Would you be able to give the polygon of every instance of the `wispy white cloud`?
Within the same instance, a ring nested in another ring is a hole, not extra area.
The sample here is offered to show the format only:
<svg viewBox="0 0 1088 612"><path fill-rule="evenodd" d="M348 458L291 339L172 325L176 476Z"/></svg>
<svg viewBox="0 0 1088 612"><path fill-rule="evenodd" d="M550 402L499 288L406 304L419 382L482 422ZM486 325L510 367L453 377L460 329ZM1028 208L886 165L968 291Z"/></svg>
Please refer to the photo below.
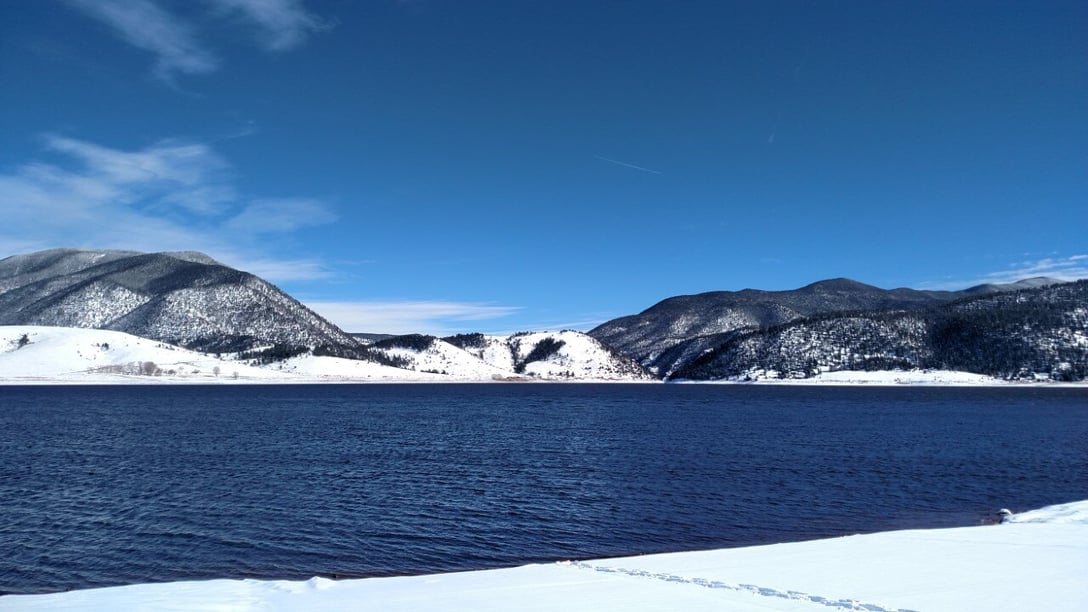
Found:
<svg viewBox="0 0 1088 612"><path fill-rule="evenodd" d="M1010 265L1004 269L965 280L949 280L923 284L921 288L932 289L962 289L983 284L998 284L1009 283L1033 277L1048 277L1067 281L1088 278L1088 255L1079 254L1065 257L1056 256L1039 259L1023 260Z"/></svg>
<svg viewBox="0 0 1088 612"><path fill-rule="evenodd" d="M442 336L476 330L479 322L500 319L516 313L522 309L518 307L485 304L443 301L362 301L354 302L312 301L306 300L306 305L347 331L356 332L399 334L420 333Z"/></svg>
<svg viewBox="0 0 1088 612"><path fill-rule="evenodd" d="M332 274L324 263L316 259L276 259L246 256L245 254L238 254L225 263L254 274L267 280L272 280L276 282L286 282L312 280L330 278Z"/></svg>
<svg viewBox="0 0 1088 612"><path fill-rule="evenodd" d="M617 160L597 155L595 158L602 161L629 168L648 173L661 175L662 172L640 166Z"/></svg>
<svg viewBox="0 0 1088 612"><path fill-rule="evenodd" d="M163 141L140 151L122 151L74 139L47 134L45 141L48 149L64 154L81 162L82 168L78 176L88 180L80 187L87 188L90 181L111 189L117 197L121 191L127 191L130 197L145 198L154 197L161 207L180 206L193 212L204 214L213 214L221 211L223 205L234 200L237 196L229 183L228 169L229 164L205 144L174 141Z"/></svg>
<svg viewBox="0 0 1088 612"><path fill-rule="evenodd" d="M302 226L328 222L336 217L331 208L315 198L249 199L238 193L233 183L231 165L208 145L170 140L132 151L120 150L80 140L52 135L44 137L46 151L59 158L51 163L32 161L0 174L0 201L5 203L4 223L0 225L0 246L7 249L1 256L51 247L115 248L142 251L202 251L221 261L278 282L326 277L330 272L314 259L269 256L258 237L269 232L287 233ZM290 219L291 212L303 215L305 219Z"/></svg>
<svg viewBox="0 0 1088 612"><path fill-rule="evenodd" d="M118 37L135 47L152 53L156 57L153 72L161 80L173 84L176 74L206 74L219 69L220 61L196 35L215 18L233 17L243 24L254 29L262 46L270 51L285 51L298 46L311 34L331 27L331 23L307 11L299 0L205 0L211 10L203 14L191 12L186 18L168 10L162 0L67 0L70 5L108 26Z"/></svg>
<svg viewBox="0 0 1088 612"><path fill-rule="evenodd" d="M194 74L210 73L218 68L218 60L196 40L192 27L151 0L68 0L70 4L113 29L114 33L133 46L152 52L156 57L154 72L159 78L170 81L175 73Z"/></svg>
<svg viewBox="0 0 1088 612"><path fill-rule="evenodd" d="M323 203L315 199L295 198L255 200L237 215L228 221L227 225L232 229L257 233L278 233L289 232L300 228L327 224L336 220L336 215Z"/></svg>
<svg viewBox="0 0 1088 612"><path fill-rule="evenodd" d="M296 47L311 34L328 28L330 24L305 10L297 0L218 0L218 4L242 17L257 27L263 43L269 50L282 51Z"/></svg>

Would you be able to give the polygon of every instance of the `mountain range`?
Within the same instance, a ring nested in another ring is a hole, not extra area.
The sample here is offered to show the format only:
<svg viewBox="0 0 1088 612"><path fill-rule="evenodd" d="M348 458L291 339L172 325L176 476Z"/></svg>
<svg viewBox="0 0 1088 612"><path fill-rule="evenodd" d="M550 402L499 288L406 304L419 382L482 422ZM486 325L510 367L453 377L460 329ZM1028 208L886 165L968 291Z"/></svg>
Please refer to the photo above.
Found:
<svg viewBox="0 0 1088 612"><path fill-rule="evenodd" d="M232 360L248 366L321 377L332 371L340 378L496 380L748 380L813 377L824 372L929 368L969 372L1009 379L1046 377L1061 380L1083 380L1088 374L1088 282L1035 278L1009 284L982 285L961 291L886 290L844 278L821 281L791 291L722 291L668 298L638 314L611 320L590 331L527 332L505 336L468 334L446 337L346 333L267 281L222 264L199 252L149 253L57 249L0 259L0 326L41 326L110 330ZM9 343L11 352L22 348L32 338L25 333ZM51 347L65 342L51 334Z"/></svg>
<svg viewBox="0 0 1088 612"><path fill-rule="evenodd" d="M710 380L773 377L805 378L825 371L930 368L951 369L1009 378L1043 374L1062 380L1082 380L1088 373L1088 282L1066 283L1050 278L1035 278L1009 284L980 286L961 291L884 290L847 279L824 280L793 291L761 291L717 292L669 298L639 314L608 321L588 333L628 355L662 378Z"/></svg>
<svg viewBox="0 0 1088 612"><path fill-rule="evenodd" d="M111 330L230 359L251 366L303 371L306 375L322 376L323 369L336 371L339 377L373 378L378 364L382 380L395 380L399 370L403 379L417 380L422 374L458 379L641 380L651 378L640 365L584 334L571 331L516 334L508 337L474 335L449 338L346 333L270 283L254 275L224 265L201 253L149 253L56 249L0 259L0 325L60 327ZM50 335L53 346L63 346L63 342ZM15 341L11 350L23 348Z"/></svg>

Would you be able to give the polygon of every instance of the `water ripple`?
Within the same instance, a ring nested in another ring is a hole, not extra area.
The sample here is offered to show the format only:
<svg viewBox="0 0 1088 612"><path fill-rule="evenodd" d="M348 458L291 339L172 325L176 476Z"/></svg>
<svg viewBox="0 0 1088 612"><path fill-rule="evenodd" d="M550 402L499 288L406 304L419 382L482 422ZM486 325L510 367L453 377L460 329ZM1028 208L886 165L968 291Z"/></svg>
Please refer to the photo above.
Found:
<svg viewBox="0 0 1088 612"><path fill-rule="evenodd" d="M154 581L232 577L303 579L314 575L356 577L487 568L568 558L593 558L764 543L897 528L969 525L997 507L1034 507L1088 497L1088 392L1074 389L820 389L644 385L385 385L298 387L110 387L0 388L0 593L28 593Z"/></svg>

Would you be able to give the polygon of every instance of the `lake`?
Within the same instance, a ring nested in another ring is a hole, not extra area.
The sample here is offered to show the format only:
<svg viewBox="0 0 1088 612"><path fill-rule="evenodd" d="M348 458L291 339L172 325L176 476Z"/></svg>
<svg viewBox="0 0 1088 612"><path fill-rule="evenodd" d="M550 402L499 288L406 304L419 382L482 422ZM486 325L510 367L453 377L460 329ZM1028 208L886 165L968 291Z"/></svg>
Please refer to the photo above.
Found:
<svg viewBox="0 0 1088 612"><path fill-rule="evenodd" d="M290 579L397 575L513 566L525 563L740 546L892 529L972 525L1004 506L1018 510L1088 498L1088 388L887 388L632 384L412 384L398 385L0 387L0 594L41 592L145 582L242 577Z"/></svg>

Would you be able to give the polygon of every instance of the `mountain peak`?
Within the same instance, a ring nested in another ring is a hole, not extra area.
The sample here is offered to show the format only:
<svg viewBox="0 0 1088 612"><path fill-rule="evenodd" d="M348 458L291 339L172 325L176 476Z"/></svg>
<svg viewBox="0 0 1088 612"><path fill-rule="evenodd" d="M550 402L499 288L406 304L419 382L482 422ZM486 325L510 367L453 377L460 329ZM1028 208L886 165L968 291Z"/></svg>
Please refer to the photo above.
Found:
<svg viewBox="0 0 1088 612"><path fill-rule="evenodd" d="M1047 286L1067 282L1063 280L1050 277L1038 276L1023 279L1009 283L987 283L974 286L967 289L963 292L970 294L991 293L998 292L1015 291Z"/></svg>
<svg viewBox="0 0 1088 612"><path fill-rule="evenodd" d="M223 266L224 264L201 252L195 251L180 251L178 252L164 252L162 254L184 261L209 265Z"/></svg>
<svg viewBox="0 0 1088 612"><path fill-rule="evenodd" d="M249 273L230 268L199 252L151 253L105 250L55 249L0 259L0 325L39 325L109 329L205 351L234 352L269 346L310 347L358 347L356 340L274 286Z"/></svg>
<svg viewBox="0 0 1088 612"><path fill-rule="evenodd" d="M879 288L851 279L843 277L839 277L815 282L798 289L801 291L843 292L857 291L867 291L880 290Z"/></svg>

